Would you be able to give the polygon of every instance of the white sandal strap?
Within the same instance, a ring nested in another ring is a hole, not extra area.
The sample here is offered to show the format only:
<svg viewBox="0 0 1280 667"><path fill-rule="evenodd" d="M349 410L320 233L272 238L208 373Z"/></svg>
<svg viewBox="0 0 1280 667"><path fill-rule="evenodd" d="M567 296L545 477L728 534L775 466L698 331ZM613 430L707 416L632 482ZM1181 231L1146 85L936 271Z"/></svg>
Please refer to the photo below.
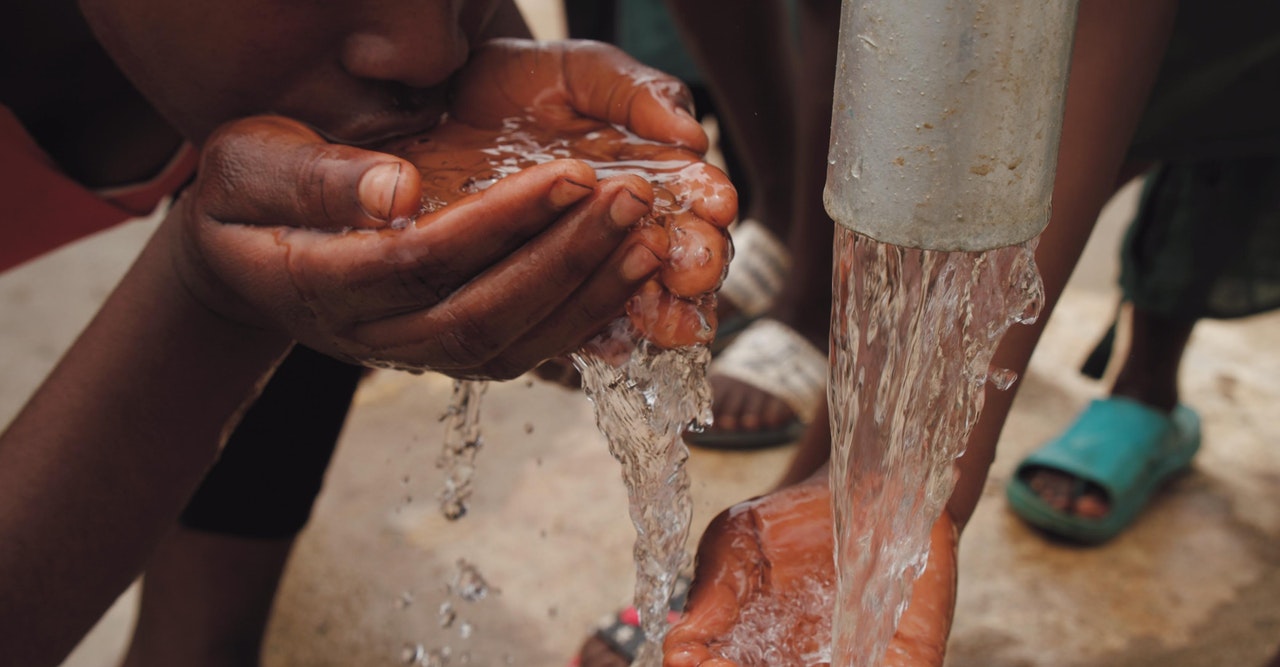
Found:
<svg viewBox="0 0 1280 667"><path fill-rule="evenodd" d="M755 321L734 339L711 364L710 372L738 380L782 399L806 424L811 421L824 397L826 387L828 363L827 356L801 335L789 327L775 320L764 318Z"/></svg>
<svg viewBox="0 0 1280 667"><path fill-rule="evenodd" d="M739 223L730 230L734 253L727 275L719 291L720 297L726 299L740 311L751 317L759 316L770 308L781 291L791 264L791 259L787 248L760 223L750 218Z"/></svg>

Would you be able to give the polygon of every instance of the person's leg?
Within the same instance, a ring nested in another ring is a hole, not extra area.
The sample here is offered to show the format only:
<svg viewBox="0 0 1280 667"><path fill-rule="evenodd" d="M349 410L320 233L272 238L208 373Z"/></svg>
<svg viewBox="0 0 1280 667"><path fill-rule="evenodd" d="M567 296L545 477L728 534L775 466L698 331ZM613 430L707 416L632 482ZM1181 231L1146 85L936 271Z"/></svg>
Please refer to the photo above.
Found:
<svg viewBox="0 0 1280 667"><path fill-rule="evenodd" d="M612 43L615 39L616 27L616 0L562 0L566 20L568 37L572 39L588 39Z"/></svg>
<svg viewBox="0 0 1280 667"><path fill-rule="evenodd" d="M242 667L256 665L272 602L295 537L307 521L362 370L299 347L282 364L232 434L220 458L186 508L179 527L161 543L145 570L139 617L123 667Z"/></svg>
<svg viewBox="0 0 1280 667"><path fill-rule="evenodd" d="M783 237L793 261L778 299L766 316L795 331L820 354L827 350L831 299L831 257L834 226L823 205L835 70L840 2L833 0L806 0L797 4L797 33L794 38L796 58L793 109L795 128L790 137L791 162L768 162L763 165L785 178L792 199L785 215L789 225ZM750 383L726 373L712 373L711 382L714 398L714 432L765 432L781 430L798 418L798 411L785 398L758 383ZM790 163L790 171L781 171Z"/></svg>
<svg viewBox="0 0 1280 667"><path fill-rule="evenodd" d="M1165 412L1171 411L1178 403L1177 377L1183 355L1196 321L1162 316L1136 307L1132 313L1130 348L1111 390L1112 395L1128 397Z"/></svg>
<svg viewBox="0 0 1280 667"><path fill-rule="evenodd" d="M123 667L157 667L161 665L236 666L257 665L263 637L277 587L294 540L290 538L267 540L233 537L180 527L159 545L145 573L138 619Z"/></svg>
<svg viewBox="0 0 1280 667"><path fill-rule="evenodd" d="M679 29L688 50L706 80L719 114L717 118L739 156L752 194L751 210L739 212L742 217L758 220L782 239L790 226L794 131L794 57L786 3L778 0L746 0L729 13L718 3L666 0L666 6Z"/></svg>

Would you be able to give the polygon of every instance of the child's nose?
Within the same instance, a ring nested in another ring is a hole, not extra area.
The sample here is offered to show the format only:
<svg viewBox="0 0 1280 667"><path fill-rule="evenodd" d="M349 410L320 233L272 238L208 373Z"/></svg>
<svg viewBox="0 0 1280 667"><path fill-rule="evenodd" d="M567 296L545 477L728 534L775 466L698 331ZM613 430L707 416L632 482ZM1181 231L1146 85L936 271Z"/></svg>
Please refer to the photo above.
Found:
<svg viewBox="0 0 1280 667"><path fill-rule="evenodd" d="M353 75L363 78L396 82L415 88L428 88L442 83L467 60L469 42L448 2L410 2L388 3L397 7L394 16L382 16L349 34L343 44L341 55L344 68Z"/></svg>

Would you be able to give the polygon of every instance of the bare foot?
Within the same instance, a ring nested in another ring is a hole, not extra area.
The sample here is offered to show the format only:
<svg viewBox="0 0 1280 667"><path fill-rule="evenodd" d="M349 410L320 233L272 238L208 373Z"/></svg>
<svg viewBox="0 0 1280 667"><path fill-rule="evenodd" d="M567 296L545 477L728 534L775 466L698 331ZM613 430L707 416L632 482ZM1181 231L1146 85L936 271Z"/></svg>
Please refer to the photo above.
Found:
<svg viewBox="0 0 1280 667"><path fill-rule="evenodd" d="M755 322L740 334L713 362L709 379L713 394L713 425L707 432L686 438L691 444L725 448L746 448L785 444L801 435L799 425L809 423L825 397L828 356L805 336L778 320L763 319Z"/></svg>
<svg viewBox="0 0 1280 667"><path fill-rule="evenodd" d="M1091 519L1100 519L1105 517L1109 511L1109 505L1105 492L1098 486L1078 479L1062 471L1046 468L1034 468L1025 473L1027 485L1048 504L1059 512L1067 513Z"/></svg>
<svg viewBox="0 0 1280 667"><path fill-rule="evenodd" d="M782 428L796 419L798 415L783 400L759 388L732 378L713 374L709 379L713 394L714 430L728 432L751 432L768 431Z"/></svg>

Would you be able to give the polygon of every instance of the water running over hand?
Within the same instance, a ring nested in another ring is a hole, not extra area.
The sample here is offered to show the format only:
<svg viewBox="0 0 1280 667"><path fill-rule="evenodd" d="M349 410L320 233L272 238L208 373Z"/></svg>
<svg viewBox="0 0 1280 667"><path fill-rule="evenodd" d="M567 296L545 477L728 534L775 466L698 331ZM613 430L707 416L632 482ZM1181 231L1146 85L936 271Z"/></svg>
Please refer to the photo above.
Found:
<svg viewBox="0 0 1280 667"><path fill-rule="evenodd" d="M993 353L1010 324L1033 321L1043 297L1031 243L980 253L923 251L882 244L837 226L831 349L833 353L830 390L833 437L831 484L836 535L837 580L832 665L856 667L879 665L928 555L930 531L952 493L957 475L955 464L981 411ZM1013 379L1003 370L995 378L1006 389Z"/></svg>

